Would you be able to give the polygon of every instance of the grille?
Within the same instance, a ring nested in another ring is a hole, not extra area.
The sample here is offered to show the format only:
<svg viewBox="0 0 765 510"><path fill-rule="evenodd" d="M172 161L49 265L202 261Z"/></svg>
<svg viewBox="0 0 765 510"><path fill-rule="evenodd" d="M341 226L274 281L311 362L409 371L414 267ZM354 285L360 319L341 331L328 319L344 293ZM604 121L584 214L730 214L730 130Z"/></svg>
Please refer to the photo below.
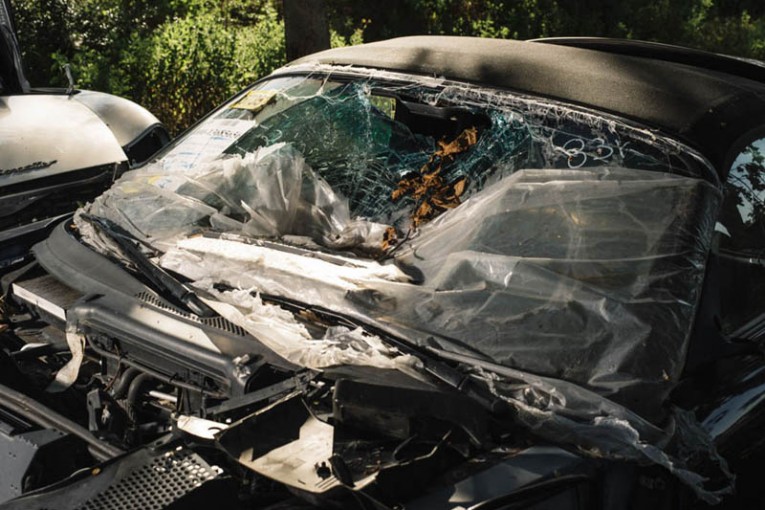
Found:
<svg viewBox="0 0 765 510"><path fill-rule="evenodd" d="M168 304L158 298L149 292L142 291L134 296L135 298L140 300L155 307L172 313L179 316L193 320L196 318L191 314Z"/></svg>
<svg viewBox="0 0 765 510"><path fill-rule="evenodd" d="M133 296L137 299L154 307L164 310L192 321L200 323L208 327L220 330L235 335L244 337L248 333L242 328L232 323L223 317L199 318L189 313L167 304L149 292L141 292Z"/></svg>
<svg viewBox="0 0 765 510"><path fill-rule="evenodd" d="M246 331L242 328L232 323L226 319L222 317L214 317L210 318L201 318L199 321L209 327L215 328L233 334L240 336L246 336Z"/></svg>
<svg viewBox="0 0 765 510"><path fill-rule="evenodd" d="M158 510L167 506L205 482L216 477L218 473L199 457L189 450L181 449L165 453L155 458L149 463L139 465L114 484L78 508L78 510Z"/></svg>

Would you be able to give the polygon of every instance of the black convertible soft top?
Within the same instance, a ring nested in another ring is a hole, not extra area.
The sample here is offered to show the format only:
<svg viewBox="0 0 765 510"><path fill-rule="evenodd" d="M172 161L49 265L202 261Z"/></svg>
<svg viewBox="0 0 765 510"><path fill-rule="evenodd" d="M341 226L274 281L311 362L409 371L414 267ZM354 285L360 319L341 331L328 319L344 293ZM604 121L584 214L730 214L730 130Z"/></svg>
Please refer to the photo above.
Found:
<svg viewBox="0 0 765 510"><path fill-rule="evenodd" d="M605 44L596 49L544 43L545 41L518 41L446 36L413 36L324 51L299 59L289 65L315 63L345 65L391 70L478 83L556 99L611 112L680 137L708 157L724 178L732 156L729 152L730 146L744 134L765 124L765 82L750 78L762 74L754 62L748 77L712 69L715 65L705 66L700 51L683 63L662 60L661 49L657 47L655 57L645 50L638 56L610 50ZM710 63L720 60L720 55L708 54ZM739 67L748 65L744 60Z"/></svg>

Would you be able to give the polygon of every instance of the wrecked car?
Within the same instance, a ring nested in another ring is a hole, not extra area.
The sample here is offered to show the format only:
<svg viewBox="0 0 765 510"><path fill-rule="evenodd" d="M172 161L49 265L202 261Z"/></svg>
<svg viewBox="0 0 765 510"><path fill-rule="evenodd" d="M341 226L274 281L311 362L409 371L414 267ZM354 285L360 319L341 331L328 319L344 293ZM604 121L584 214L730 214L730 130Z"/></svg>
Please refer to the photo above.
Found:
<svg viewBox="0 0 765 510"><path fill-rule="evenodd" d="M5 508L270 508L639 509L761 506L763 393L762 219L765 70L759 63L653 44L582 38L528 42L415 36L324 52L293 62L234 97L140 168L133 169L33 248L34 261L3 278L5 320L0 358L0 448L6 452L0 486Z"/></svg>
<svg viewBox="0 0 765 510"><path fill-rule="evenodd" d="M48 236L54 225L71 214L75 209L105 191L122 172L145 161L170 140L167 130L151 113L129 100L103 93L75 89L70 70L66 70L70 83L70 89L32 88L27 81L8 0L0 1L0 271L24 261L32 245Z"/></svg>

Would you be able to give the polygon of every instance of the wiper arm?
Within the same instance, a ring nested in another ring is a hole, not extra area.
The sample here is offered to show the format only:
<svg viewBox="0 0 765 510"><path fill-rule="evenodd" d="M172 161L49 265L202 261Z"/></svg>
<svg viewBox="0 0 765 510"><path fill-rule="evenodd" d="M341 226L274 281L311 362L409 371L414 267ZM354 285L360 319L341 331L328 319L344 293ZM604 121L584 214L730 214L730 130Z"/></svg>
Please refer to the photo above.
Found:
<svg viewBox="0 0 765 510"><path fill-rule="evenodd" d="M200 317L213 317L218 314L208 306L188 287L151 261L138 247L139 240L119 225L105 218L82 214L82 218L88 221L102 233L119 246L124 255L136 266L153 285L166 292L190 311Z"/></svg>

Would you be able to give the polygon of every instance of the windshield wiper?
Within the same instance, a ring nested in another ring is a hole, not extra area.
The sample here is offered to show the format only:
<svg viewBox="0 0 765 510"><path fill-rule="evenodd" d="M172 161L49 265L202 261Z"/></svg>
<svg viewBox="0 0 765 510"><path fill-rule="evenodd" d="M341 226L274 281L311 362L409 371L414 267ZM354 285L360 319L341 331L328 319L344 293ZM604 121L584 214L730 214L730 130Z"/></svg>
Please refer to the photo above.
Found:
<svg viewBox="0 0 765 510"><path fill-rule="evenodd" d="M217 316L217 313L208 306L188 287L151 261L147 255L142 252L138 245L140 241L126 230L112 221L105 218L83 214L81 217L89 222L117 245L123 253L142 273L153 285L165 292L197 316L205 318Z"/></svg>

